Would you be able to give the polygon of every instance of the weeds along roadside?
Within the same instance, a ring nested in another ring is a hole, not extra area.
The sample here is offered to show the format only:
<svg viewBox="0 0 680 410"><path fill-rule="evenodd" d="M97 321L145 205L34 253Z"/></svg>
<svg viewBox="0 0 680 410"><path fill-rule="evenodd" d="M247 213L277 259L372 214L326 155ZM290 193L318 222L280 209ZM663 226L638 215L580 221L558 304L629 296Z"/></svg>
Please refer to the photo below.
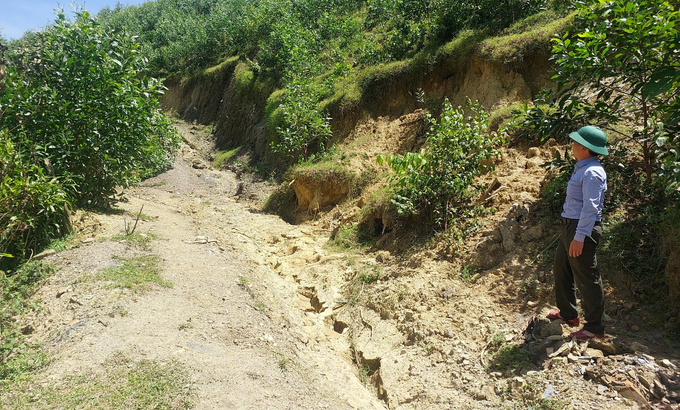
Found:
<svg viewBox="0 0 680 410"><path fill-rule="evenodd" d="M51 357L40 345L28 343L27 335L36 330L25 324L23 318L41 309L40 302L33 300L35 291L56 271L51 265L33 259L8 275L0 270L0 323L2 330L0 350L0 408L24 408L31 403L40 403L41 408L54 408L69 407L82 402L97 402L97 408L145 407L151 403L164 403L162 408L183 409L190 408L193 394L187 367L179 362L161 363L153 361L135 361L121 352L108 359L99 370L89 375L65 374L60 383L41 384L36 388L35 378L39 376L39 371L50 363ZM161 278L157 259L150 251L150 241L155 240L155 235L127 232L103 240L121 243L121 256L112 258L116 265L96 272L80 274L72 280L82 288L92 288L92 292L109 288L126 289L130 292L138 294L154 287L169 287L173 284ZM48 247L59 252L66 252L80 246L73 236L52 242ZM117 314L125 315L116 304L108 315L113 317ZM84 246L100 246L99 241Z"/></svg>
<svg viewBox="0 0 680 410"><path fill-rule="evenodd" d="M47 354L40 350L39 346L27 344L24 339L28 329L24 329L20 318L29 312L40 308L39 303L32 300L35 291L46 278L55 271L51 266L38 261L32 261L23 265L10 276L5 271L0 271L0 326L2 339L0 345L0 388L5 389L7 385L44 366L48 361Z"/></svg>

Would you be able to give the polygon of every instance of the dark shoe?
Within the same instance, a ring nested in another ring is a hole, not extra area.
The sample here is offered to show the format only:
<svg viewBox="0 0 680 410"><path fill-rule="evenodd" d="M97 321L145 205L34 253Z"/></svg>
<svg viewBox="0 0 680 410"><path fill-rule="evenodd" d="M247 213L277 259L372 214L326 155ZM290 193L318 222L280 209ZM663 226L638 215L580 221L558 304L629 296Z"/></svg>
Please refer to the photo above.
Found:
<svg viewBox="0 0 680 410"><path fill-rule="evenodd" d="M571 319L565 319L560 315L560 311L558 310L551 310L546 317L552 321L557 320L559 319L564 321L565 323L571 327L575 327L579 326L580 322L580 318L578 317Z"/></svg>
<svg viewBox="0 0 680 410"><path fill-rule="evenodd" d="M574 338L578 340L589 340L594 338L603 339L604 337L604 333L600 333L596 334L591 332L584 329L581 329L580 331L574 332L569 335L569 338Z"/></svg>

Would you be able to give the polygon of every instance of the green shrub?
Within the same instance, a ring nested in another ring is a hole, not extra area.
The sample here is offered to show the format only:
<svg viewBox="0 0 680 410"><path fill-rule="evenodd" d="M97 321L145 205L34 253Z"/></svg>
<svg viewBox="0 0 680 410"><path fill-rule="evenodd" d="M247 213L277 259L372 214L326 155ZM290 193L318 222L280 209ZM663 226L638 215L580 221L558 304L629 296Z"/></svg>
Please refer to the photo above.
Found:
<svg viewBox="0 0 680 410"><path fill-rule="evenodd" d="M307 160L312 152L324 152L324 144L331 135L330 118L319 110L317 95L307 82L301 81L287 86L281 102L273 116L277 116L280 124L276 126L278 141L273 141L270 145L272 152L287 156L295 161L302 159Z"/></svg>
<svg viewBox="0 0 680 410"><path fill-rule="evenodd" d="M427 120L430 126L427 136L426 147L419 152L378 158L379 162L386 161L396 173L389 180L395 193L392 201L400 215L405 216L421 213L426 210L434 211L438 222L445 225L451 217L463 214L465 210L470 208L470 199L475 191L472 180L483 172L492 170L494 166L487 161L497 154L493 146L499 142L496 136L487 134L486 130L488 117L486 111L477 103L468 103L473 115L465 120L462 108L454 109L449 101L445 100L439 121L428 114Z"/></svg>
<svg viewBox="0 0 680 410"><path fill-rule="evenodd" d="M648 183L652 183L655 175L670 193L678 186L680 174L677 157L680 116L680 63L676 57L680 39L676 23L678 16L677 4L659 0L616 0L605 2L591 0L578 3L579 11L575 15L572 32L566 32L553 39L553 56L557 89L547 91L535 99L537 103L548 102L548 109L538 106L524 111L524 124L532 133L547 137L563 138L581 125L598 125L610 135L625 139L635 144L643 158L642 168Z"/></svg>
<svg viewBox="0 0 680 410"><path fill-rule="evenodd" d="M139 53L139 46L132 38L120 35L113 35L106 31L86 12L77 12L75 22L67 21L63 13L59 13L54 24L39 35L36 43L13 51L8 57L7 75L2 81L4 87L0 93L0 127L14 130L10 136L24 156L40 167L46 158L51 162L56 176L66 183L63 188L80 204L93 206L105 205L117 187L125 187L170 166L169 155L178 142L178 138L166 116L160 112L158 100L163 90L162 82L147 76L146 61Z"/></svg>
<svg viewBox="0 0 680 410"><path fill-rule="evenodd" d="M29 164L19 155L7 132L0 132L0 254L10 254L12 258L0 256L0 269L15 265L50 242L66 233L69 228L69 222L67 210L69 203L67 195L57 178L45 174L44 170L38 166Z"/></svg>

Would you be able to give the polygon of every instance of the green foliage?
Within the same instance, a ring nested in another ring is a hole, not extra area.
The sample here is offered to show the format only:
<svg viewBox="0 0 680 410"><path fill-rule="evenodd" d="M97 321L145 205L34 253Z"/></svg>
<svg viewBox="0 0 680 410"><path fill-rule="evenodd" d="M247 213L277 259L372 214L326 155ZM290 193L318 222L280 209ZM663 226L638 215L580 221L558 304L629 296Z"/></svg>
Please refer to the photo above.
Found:
<svg viewBox="0 0 680 410"><path fill-rule="evenodd" d="M335 236L329 241L329 245L338 251L353 251L370 247L374 245L377 239L375 234L361 225L350 225L339 227Z"/></svg>
<svg viewBox="0 0 680 410"><path fill-rule="evenodd" d="M144 233L137 233L123 234L117 235L112 237L111 240L116 241L125 242L128 246L135 247L145 250L149 250L151 241L157 239L157 235L151 232Z"/></svg>
<svg viewBox="0 0 680 410"><path fill-rule="evenodd" d="M377 0L368 0L367 8L366 26L380 32L381 41L365 56L366 60L375 62L393 60L411 56L424 47L450 40L463 29L487 29L491 31L498 31L525 17L541 10L548 2L541 0L519 1L496 1L492 0L472 1L420 0L399 0L395 1Z"/></svg>
<svg viewBox="0 0 680 410"><path fill-rule="evenodd" d="M136 6L118 6L113 10L104 10L97 16L102 25L113 32L139 36L141 54L148 58L154 73L189 74L238 55L247 70L237 69L235 75L237 91L242 92L249 83L274 84L281 89L273 93L269 100L267 118L271 150L293 162L307 158L314 152L322 151L331 134L328 113L339 108L355 107L363 98L362 92L372 83L411 66L405 59L429 53L452 39L463 30L475 29L487 33L496 33L553 3L546 0L507 1L387 0L185 0L159 0Z"/></svg>
<svg viewBox="0 0 680 410"><path fill-rule="evenodd" d="M33 294L37 286L44 278L53 273L52 267L33 260L11 274L0 271L0 381L12 380L18 378L25 372L35 368L45 361L45 357L32 351L25 341L18 318L37 307L35 303L30 302L30 298Z"/></svg>
<svg viewBox="0 0 680 410"><path fill-rule="evenodd" d="M240 150L240 146L230 150L218 151L213 160L212 164L213 168L220 169Z"/></svg>
<svg viewBox="0 0 680 410"><path fill-rule="evenodd" d="M369 284L374 282L378 280L381 275L381 271L379 267L373 267L372 270L370 266L363 266L361 271L358 276L359 281L365 284Z"/></svg>
<svg viewBox="0 0 680 410"><path fill-rule="evenodd" d="M320 112L318 105L318 99L307 82L295 82L287 87L281 103L277 109L276 115L280 118L280 125L276 126L278 140L271 143L270 147L273 152L285 155L296 161L308 159L313 150L317 152L322 152L326 141L331 136L330 117Z"/></svg>
<svg viewBox="0 0 680 410"><path fill-rule="evenodd" d="M677 163L677 134L680 117L680 52L677 22L678 12L674 3L661 0L618 0L608 1L591 0L580 3L580 11L575 19L574 30L554 39L553 51L556 69L557 90L544 93L537 101L549 103L547 110L538 105L525 111L525 124L533 132L545 138L562 137L579 125L594 124L611 131L610 136L618 135L638 143L644 158L643 169L649 183L655 172L671 191L677 187L680 168ZM615 127L622 123L634 124L629 133Z"/></svg>
<svg viewBox="0 0 680 410"><path fill-rule="evenodd" d="M561 400L553 398L544 398L542 397L546 388L544 384L532 378L530 378L527 384L513 392L514 398L519 407L512 407L515 409L549 410L566 410L570 408L569 404Z"/></svg>
<svg viewBox="0 0 680 410"><path fill-rule="evenodd" d="M280 78L290 78L303 73L314 75L343 61L369 64L399 60L412 55L430 44L441 44L451 39L462 29L486 29L496 32L546 7L550 2L543 0L470 1L422 0L258 0L190 0L179 2L172 0L160 0L136 6L117 6L114 10L104 9L98 16L107 29L139 36L143 52L157 72L174 73L190 71L215 65L220 57L240 55L250 59L264 72L269 72Z"/></svg>
<svg viewBox="0 0 680 410"><path fill-rule="evenodd" d="M459 277L465 282L468 283L473 281L477 276L480 270L478 267L474 266L470 266L466 265L461 269L459 273Z"/></svg>
<svg viewBox="0 0 680 410"><path fill-rule="evenodd" d="M164 363L148 360L134 360L121 353L117 353L103 363L103 371L80 375L66 374L58 383L44 384L34 383L28 388L29 381L12 387L0 400L0 407L19 409L24 408L43 409L66 408L97 409L158 409L179 410L190 409L192 405L191 399L193 394L190 375L186 366L174 360Z"/></svg>
<svg viewBox="0 0 680 410"><path fill-rule="evenodd" d="M549 172L550 177L542 184L540 192L541 198L541 203L540 212L549 217L556 217L561 214L566 194L566 190L567 184L573 172L573 164L576 161L569 157L562 158L561 155L556 158L541 165Z"/></svg>
<svg viewBox="0 0 680 410"><path fill-rule="evenodd" d="M67 195L58 179L45 174L42 168L27 162L17 150L6 132L0 132L0 253L0 268L14 265L68 231L69 222L66 208L69 204Z"/></svg>
<svg viewBox="0 0 680 410"><path fill-rule="evenodd" d="M573 15L561 18L552 11L547 11L535 15L523 21L503 32L500 36L487 39L480 44L479 52L489 60L504 64L514 64L522 62L525 56L540 52L547 54L551 51L550 41L556 33L562 32L573 20ZM531 26L525 26L531 22Z"/></svg>
<svg viewBox="0 0 680 410"><path fill-rule="evenodd" d="M487 112L477 103L468 103L473 115L465 119L462 108L454 109L447 99L444 103L439 121L428 115L427 120L429 124L426 147L417 153L409 153L379 158L379 162L386 161L396 173L390 177L390 183L395 193L392 201L400 215L407 216L429 210L434 212L439 223L446 224L453 217L464 215L466 210L471 208L469 201L475 191L472 180L483 172L493 170L494 166L488 160L497 155L493 146L499 142L496 136L487 134Z"/></svg>
<svg viewBox="0 0 680 410"><path fill-rule="evenodd" d="M519 372L523 368L527 368L534 367L533 360L536 355L526 347L517 345L503 344L494 352L490 365L493 369L515 373Z"/></svg>
<svg viewBox="0 0 680 410"><path fill-rule="evenodd" d="M164 287L172 287L172 283L163 279L160 275L160 270L158 266L158 259L153 256L142 256L123 259L120 266L110 268L96 275L95 279L110 282L112 287L119 287L128 288L135 291L142 291L148 289L149 283L154 283Z"/></svg>
<svg viewBox="0 0 680 410"><path fill-rule="evenodd" d="M62 180L64 189L78 204L93 206L106 205L117 187L125 187L170 166L169 154L179 141L168 119L160 112L158 100L163 90L162 82L147 77L145 67L146 61L139 53L139 45L130 37L114 35L104 29L86 12L77 12L75 22L68 21L63 13L59 13L53 25L38 35L36 43L12 50L0 94L0 127L13 130L9 135L24 158L41 167L44 160L49 160L56 176Z"/></svg>

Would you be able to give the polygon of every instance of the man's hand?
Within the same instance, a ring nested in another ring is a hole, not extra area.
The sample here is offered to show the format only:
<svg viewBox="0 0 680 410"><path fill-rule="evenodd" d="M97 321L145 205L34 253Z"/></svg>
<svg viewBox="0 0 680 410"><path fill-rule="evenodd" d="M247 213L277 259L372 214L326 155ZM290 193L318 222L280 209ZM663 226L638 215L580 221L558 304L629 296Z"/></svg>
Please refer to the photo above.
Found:
<svg viewBox="0 0 680 410"><path fill-rule="evenodd" d="M569 256L573 258L575 258L579 257L582 253L584 245L584 242L580 242L576 240L572 240L570 244L569 251Z"/></svg>

